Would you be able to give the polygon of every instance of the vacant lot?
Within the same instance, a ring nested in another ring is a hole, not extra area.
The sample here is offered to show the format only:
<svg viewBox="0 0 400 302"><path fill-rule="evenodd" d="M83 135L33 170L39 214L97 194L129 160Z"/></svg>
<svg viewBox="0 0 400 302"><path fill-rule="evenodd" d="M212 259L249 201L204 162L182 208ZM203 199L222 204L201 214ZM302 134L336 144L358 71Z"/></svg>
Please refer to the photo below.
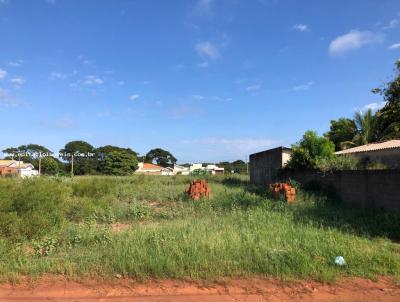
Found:
<svg viewBox="0 0 400 302"><path fill-rule="evenodd" d="M0 274L2 282L16 281L23 277L36 278L50 273L75 278L136 278L217 279L221 277L270 277L282 279L294 279L333 280L340 276L352 276L374 278L381 276L390 276L396 279L400 276L400 246L397 242L400 238L400 216L388 213L372 213L348 208L320 194L301 191L296 206L270 200L264 188L250 185L245 177L217 177L208 179L213 191L212 198L198 201L189 201L183 193L191 178L182 176L172 177L134 176L130 177L103 177L45 178L28 180L14 179L0 179ZM334 256L342 255L348 261L346 266L338 267L333 264Z"/></svg>

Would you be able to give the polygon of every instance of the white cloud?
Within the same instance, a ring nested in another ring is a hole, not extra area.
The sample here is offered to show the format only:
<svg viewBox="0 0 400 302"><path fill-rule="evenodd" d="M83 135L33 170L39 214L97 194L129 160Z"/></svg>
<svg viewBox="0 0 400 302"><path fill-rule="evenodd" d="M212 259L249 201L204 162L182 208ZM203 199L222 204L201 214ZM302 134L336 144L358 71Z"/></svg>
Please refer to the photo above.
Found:
<svg viewBox="0 0 400 302"><path fill-rule="evenodd" d="M315 83L311 81L308 81L310 82L304 84L298 85L294 87L293 88L294 91L302 91L307 90Z"/></svg>
<svg viewBox="0 0 400 302"><path fill-rule="evenodd" d="M104 81L100 78L96 76L92 75L89 75L88 77L87 75L84 81L84 84L87 85L100 85L104 83Z"/></svg>
<svg viewBox="0 0 400 302"><path fill-rule="evenodd" d="M292 27L293 29L298 31L300 32L304 32L309 31L309 29L308 25L304 24L297 24Z"/></svg>
<svg viewBox="0 0 400 302"><path fill-rule="evenodd" d="M393 44L387 48L391 49L399 49L400 47L400 43L396 43L394 44Z"/></svg>
<svg viewBox="0 0 400 302"><path fill-rule="evenodd" d="M209 64L208 61L203 61L205 62L198 63L197 66L201 68L207 68Z"/></svg>
<svg viewBox="0 0 400 302"><path fill-rule="evenodd" d="M135 100L139 99L140 95L138 94L134 94L129 97L129 98L131 101L135 101Z"/></svg>
<svg viewBox="0 0 400 302"><path fill-rule="evenodd" d="M247 87L246 88L247 91L252 92L256 91L261 89L261 85L257 84L255 85L251 85Z"/></svg>
<svg viewBox="0 0 400 302"><path fill-rule="evenodd" d="M232 100L232 98L226 98L218 96L213 96L212 95L211 100L216 101L228 102Z"/></svg>
<svg viewBox="0 0 400 302"><path fill-rule="evenodd" d="M8 64L9 66L14 67L21 67L23 63L23 62L22 60L18 60L16 61L10 61Z"/></svg>
<svg viewBox="0 0 400 302"><path fill-rule="evenodd" d="M4 70L0 68L0 80L4 79L7 75L8 74L7 71Z"/></svg>
<svg viewBox="0 0 400 302"><path fill-rule="evenodd" d="M171 65L173 66L171 67L173 71L178 72L184 69L185 69L185 65L181 64L173 64L175 65Z"/></svg>
<svg viewBox="0 0 400 302"><path fill-rule="evenodd" d="M26 81L21 77L14 77L9 80L12 84L17 85L23 85Z"/></svg>
<svg viewBox="0 0 400 302"><path fill-rule="evenodd" d="M362 108L365 110L371 109L372 111L376 111L380 109L385 106L386 102L375 102L373 103L367 104Z"/></svg>
<svg viewBox="0 0 400 302"><path fill-rule="evenodd" d="M204 58L208 58L213 59L213 60L218 58L220 54L217 46L212 43L208 41L204 41L196 44L195 47L196 52L202 57Z"/></svg>
<svg viewBox="0 0 400 302"><path fill-rule="evenodd" d="M201 95L192 95L192 98L196 100L203 100L205 97Z"/></svg>
<svg viewBox="0 0 400 302"><path fill-rule="evenodd" d="M10 95L8 91L1 88L0 89L0 107L15 107L19 105L20 105L20 101L15 97L12 95Z"/></svg>
<svg viewBox="0 0 400 302"><path fill-rule="evenodd" d="M329 53L332 55L336 55L341 54L353 49L357 49L367 45L370 45L382 42L384 37L380 34L368 31L364 31L352 30L344 35L339 36L332 41L329 46Z"/></svg>
<svg viewBox="0 0 400 302"><path fill-rule="evenodd" d="M199 13L197 14L212 15L213 11L213 5L215 1L216 0L198 0L198 1L195 8L195 12Z"/></svg>
<svg viewBox="0 0 400 302"><path fill-rule="evenodd" d="M399 24L399 20L397 19L393 19L389 22L390 23L382 28L385 30L387 30L396 28Z"/></svg>

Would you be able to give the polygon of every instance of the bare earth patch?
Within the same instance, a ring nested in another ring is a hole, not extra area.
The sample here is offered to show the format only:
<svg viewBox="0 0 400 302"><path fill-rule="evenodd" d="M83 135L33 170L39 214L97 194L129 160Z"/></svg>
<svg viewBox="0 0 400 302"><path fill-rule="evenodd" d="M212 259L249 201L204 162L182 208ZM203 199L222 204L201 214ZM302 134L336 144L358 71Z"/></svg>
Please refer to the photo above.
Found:
<svg viewBox="0 0 400 302"><path fill-rule="evenodd" d="M0 286L0 301L70 301L111 301L115 302L138 301L162 302L167 301L187 302L196 301L292 301L332 301L354 302L374 301L395 302L400 301L400 287L395 285L389 278L382 278L375 282L370 280L358 278L352 279L345 279L333 284L301 281L297 282L282 282L271 279L241 279L220 281L213 283L198 283L183 281L169 280L138 282L132 280L120 279L113 282L106 282L86 281L81 283L53 277L47 277L38 282L34 287L30 287L27 283L16 285L5 284Z"/></svg>
<svg viewBox="0 0 400 302"><path fill-rule="evenodd" d="M117 233L119 232L128 230L131 226L131 224L121 223L117 222L117 223L112 224L111 228L112 230L112 232Z"/></svg>

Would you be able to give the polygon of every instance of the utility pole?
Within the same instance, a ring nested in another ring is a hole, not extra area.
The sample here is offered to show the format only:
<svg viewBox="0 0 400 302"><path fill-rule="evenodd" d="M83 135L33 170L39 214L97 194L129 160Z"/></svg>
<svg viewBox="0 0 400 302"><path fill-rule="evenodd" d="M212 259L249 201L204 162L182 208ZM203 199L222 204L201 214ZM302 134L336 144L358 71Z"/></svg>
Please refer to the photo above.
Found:
<svg viewBox="0 0 400 302"><path fill-rule="evenodd" d="M39 152L39 177L41 174L41 152Z"/></svg>
<svg viewBox="0 0 400 302"><path fill-rule="evenodd" d="M73 169L74 167L74 157L72 154L71 167L71 177L75 176L74 175Z"/></svg>

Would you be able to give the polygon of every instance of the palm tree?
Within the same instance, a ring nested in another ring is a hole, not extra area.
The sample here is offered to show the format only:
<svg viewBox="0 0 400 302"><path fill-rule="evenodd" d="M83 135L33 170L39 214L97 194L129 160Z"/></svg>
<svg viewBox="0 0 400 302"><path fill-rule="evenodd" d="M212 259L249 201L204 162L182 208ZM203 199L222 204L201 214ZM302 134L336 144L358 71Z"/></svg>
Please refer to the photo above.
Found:
<svg viewBox="0 0 400 302"><path fill-rule="evenodd" d="M364 113L360 111L355 113L354 117L354 121L356 124L358 133L357 133L353 139L353 142L357 145L364 145L369 143L373 141L374 137L374 128L376 119L371 109L369 109Z"/></svg>

